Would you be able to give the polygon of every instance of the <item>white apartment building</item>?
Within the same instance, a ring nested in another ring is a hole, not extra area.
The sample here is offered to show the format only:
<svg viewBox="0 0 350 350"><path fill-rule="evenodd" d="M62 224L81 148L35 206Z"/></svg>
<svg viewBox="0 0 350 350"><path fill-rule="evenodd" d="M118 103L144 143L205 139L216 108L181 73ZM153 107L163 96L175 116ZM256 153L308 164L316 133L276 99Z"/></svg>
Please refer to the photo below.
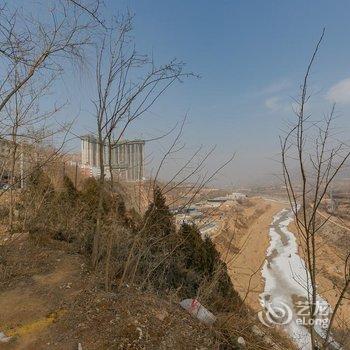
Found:
<svg viewBox="0 0 350 350"><path fill-rule="evenodd" d="M113 171L120 180L129 181L141 181L144 177L144 152L145 140L123 140L116 143L116 144L112 149L111 158ZM99 156L99 144L96 138L92 135L81 136L81 157L82 167L87 168L91 168L91 174L94 176L99 176L100 157ZM107 144L104 147L104 159L107 170L108 169L109 163L109 154ZM109 170L105 173L108 177Z"/></svg>

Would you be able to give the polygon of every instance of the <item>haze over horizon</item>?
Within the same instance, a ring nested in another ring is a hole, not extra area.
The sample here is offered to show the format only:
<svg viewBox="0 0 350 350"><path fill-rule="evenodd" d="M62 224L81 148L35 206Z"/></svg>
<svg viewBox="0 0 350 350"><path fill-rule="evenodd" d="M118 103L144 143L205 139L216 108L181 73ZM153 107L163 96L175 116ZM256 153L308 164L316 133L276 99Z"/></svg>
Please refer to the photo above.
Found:
<svg viewBox="0 0 350 350"><path fill-rule="evenodd" d="M187 70L199 74L201 79L187 79L182 83L172 87L157 103L145 117L134 125L125 136L129 138L140 137L147 139L156 137L163 134L188 115L182 140L186 144L185 153L203 144L206 149L217 144L214 157L209 161L208 168L214 168L236 151L236 158L217 178L216 183L223 185L267 184L276 181L275 174L279 172L278 158L279 146L278 138L286 124L293 117L292 102L298 96L300 84L312 51L324 27L326 34L312 72L311 85L313 96L309 108L316 120L329 110L332 103L337 102L338 124L346 138L350 128L350 50L347 39L350 33L350 23L348 19L350 3L346 1L337 1L337 5L327 1L262 2L258 1L175 1L118 1L106 0L104 11L108 13L121 13L127 9L134 13L134 33L138 51L152 54L157 63L164 63L175 57L187 62ZM60 93L70 102L63 115L78 119L73 131L77 134L83 134L95 128L91 98L94 81L93 71L82 77L75 74L63 76ZM147 143L146 150L149 161L148 174L154 168L172 137ZM180 164L186 155L180 154L164 169L164 178L172 172L175 164ZM74 142L72 147L78 150L78 142Z"/></svg>

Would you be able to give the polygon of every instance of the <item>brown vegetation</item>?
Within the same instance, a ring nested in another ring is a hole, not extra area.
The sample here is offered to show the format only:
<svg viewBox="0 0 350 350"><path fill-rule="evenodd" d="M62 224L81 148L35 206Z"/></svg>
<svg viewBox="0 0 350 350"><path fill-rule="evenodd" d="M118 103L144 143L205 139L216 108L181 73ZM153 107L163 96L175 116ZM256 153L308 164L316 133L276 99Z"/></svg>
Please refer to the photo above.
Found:
<svg viewBox="0 0 350 350"><path fill-rule="evenodd" d="M177 229L160 190L156 187L153 201L143 216L124 206L122 195L100 187L100 183L93 179L85 180L78 191L66 175L56 188L44 170L38 169L32 176L25 191L18 199L17 232L0 245L2 259L0 263L1 285L2 329L13 338L7 348L44 348L47 343L60 347L74 347L80 341L86 349L107 348L116 344L116 348L154 349L158 343L165 349L170 345L176 349L201 347L205 348L236 349L238 335L246 339L248 349L264 348L265 340L257 335L251 335L250 328L257 322L234 289L226 268L210 239L202 240L198 228L192 225L185 225ZM190 297L198 299L219 318L214 328L207 328L188 316L178 305L179 300ZM97 216L97 202L102 189L103 196L102 236L96 268L91 264L92 242ZM24 304L28 306L26 313L20 313Z"/></svg>

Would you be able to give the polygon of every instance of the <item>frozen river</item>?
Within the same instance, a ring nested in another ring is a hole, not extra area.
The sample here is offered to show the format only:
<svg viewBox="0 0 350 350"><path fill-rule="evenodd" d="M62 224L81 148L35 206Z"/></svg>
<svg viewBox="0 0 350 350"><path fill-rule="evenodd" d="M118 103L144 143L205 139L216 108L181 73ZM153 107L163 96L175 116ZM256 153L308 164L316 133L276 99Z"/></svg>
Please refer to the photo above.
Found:
<svg viewBox="0 0 350 350"><path fill-rule="evenodd" d="M307 314L308 296L308 276L303 259L298 255L298 244L293 233L288 230L288 226L293 220L293 214L291 210L284 209L275 216L269 230L270 244L266 254L266 259L262 271L262 275L265 280L265 287L264 291L260 296L260 300L265 310L259 314L260 320L267 325L272 326L278 324L287 332L297 345L299 349L307 350L311 348L309 333L307 329L310 319ZM319 296L317 299L317 313L314 327L319 336L323 338L328 323L330 308L326 301ZM334 345L335 349L340 347Z"/></svg>

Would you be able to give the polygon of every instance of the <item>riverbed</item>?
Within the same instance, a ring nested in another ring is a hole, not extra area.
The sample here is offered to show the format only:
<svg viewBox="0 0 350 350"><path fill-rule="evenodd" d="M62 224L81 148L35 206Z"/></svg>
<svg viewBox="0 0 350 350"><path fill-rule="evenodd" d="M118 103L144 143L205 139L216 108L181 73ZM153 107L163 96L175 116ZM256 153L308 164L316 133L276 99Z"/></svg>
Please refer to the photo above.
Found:
<svg viewBox="0 0 350 350"><path fill-rule="evenodd" d="M311 319L307 316L308 308L308 296L311 292L308 281L309 277L305 264L298 252L298 244L293 233L288 230L288 226L293 220L293 214L291 210L287 209L282 209L274 218L269 230L270 244L266 254L266 259L262 271L262 275L265 281L265 285L264 292L260 294L260 301L265 310L259 314L260 320L268 326L275 326L277 325L286 331L296 344L299 349L307 350L311 349L310 337L307 327ZM317 299L317 311L314 328L320 337L324 337L326 328L328 324L330 308L325 300L318 296ZM334 348L339 348L336 343Z"/></svg>

